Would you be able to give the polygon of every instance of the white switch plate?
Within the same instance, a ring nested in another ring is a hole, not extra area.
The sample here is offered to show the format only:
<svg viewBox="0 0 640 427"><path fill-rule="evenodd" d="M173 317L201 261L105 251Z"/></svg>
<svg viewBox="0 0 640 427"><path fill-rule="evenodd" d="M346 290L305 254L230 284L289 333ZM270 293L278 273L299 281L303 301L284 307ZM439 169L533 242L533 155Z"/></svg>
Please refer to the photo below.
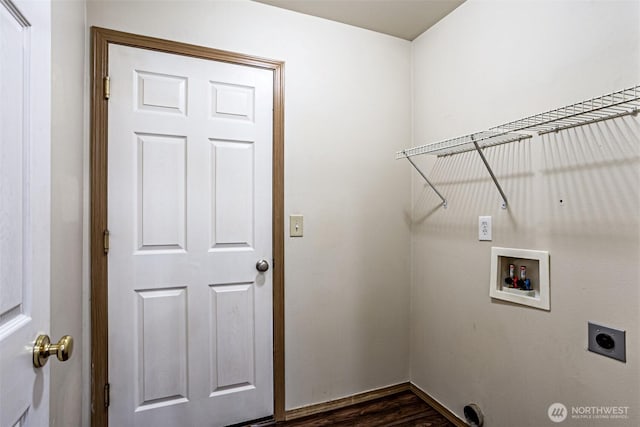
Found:
<svg viewBox="0 0 640 427"><path fill-rule="evenodd" d="M290 215L290 237L303 237L303 215Z"/></svg>
<svg viewBox="0 0 640 427"><path fill-rule="evenodd" d="M492 216L479 216L479 241L492 241Z"/></svg>

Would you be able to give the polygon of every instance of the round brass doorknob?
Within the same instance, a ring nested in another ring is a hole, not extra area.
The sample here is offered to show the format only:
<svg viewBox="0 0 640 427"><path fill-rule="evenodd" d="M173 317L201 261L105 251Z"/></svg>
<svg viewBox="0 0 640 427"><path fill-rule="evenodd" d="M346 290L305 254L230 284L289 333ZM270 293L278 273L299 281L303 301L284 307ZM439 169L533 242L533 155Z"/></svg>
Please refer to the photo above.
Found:
<svg viewBox="0 0 640 427"><path fill-rule="evenodd" d="M40 368L45 366L50 356L55 354L59 361L66 361L71 357L73 349L73 339L70 335L66 335L61 338L57 344L51 344L50 339L48 335L40 335L36 340L33 349L33 363L36 368Z"/></svg>
<svg viewBox="0 0 640 427"><path fill-rule="evenodd" d="M264 272L268 271L269 267L268 261L264 260L264 259L259 261L256 264L256 269L260 272Z"/></svg>

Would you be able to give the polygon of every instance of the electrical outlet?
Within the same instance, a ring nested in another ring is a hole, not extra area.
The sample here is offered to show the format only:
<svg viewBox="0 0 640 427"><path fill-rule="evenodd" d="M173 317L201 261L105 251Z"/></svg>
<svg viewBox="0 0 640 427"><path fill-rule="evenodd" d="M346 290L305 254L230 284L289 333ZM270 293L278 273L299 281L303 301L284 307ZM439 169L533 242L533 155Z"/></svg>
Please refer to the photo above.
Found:
<svg viewBox="0 0 640 427"><path fill-rule="evenodd" d="M590 322L588 322L588 350L592 352L600 354L604 356L626 362L626 331L613 328Z"/></svg>
<svg viewBox="0 0 640 427"><path fill-rule="evenodd" d="M492 241L492 216L479 216L479 241Z"/></svg>

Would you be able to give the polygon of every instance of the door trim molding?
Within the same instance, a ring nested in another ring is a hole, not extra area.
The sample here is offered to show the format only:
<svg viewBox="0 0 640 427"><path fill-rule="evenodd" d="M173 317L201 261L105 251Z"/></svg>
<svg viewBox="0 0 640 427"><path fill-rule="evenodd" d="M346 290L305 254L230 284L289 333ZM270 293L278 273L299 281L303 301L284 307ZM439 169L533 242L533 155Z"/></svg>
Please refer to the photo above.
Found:
<svg viewBox="0 0 640 427"><path fill-rule="evenodd" d="M108 414L106 388L108 381L108 313L107 273L108 259L104 249L104 231L108 229L107 218L107 146L108 100L104 98L103 86L109 67L109 44L115 44L271 70L273 74L273 190L272 211L273 271L273 370L274 392L274 416L277 421L284 420L285 410L284 344L284 62L178 42L144 36L97 27L91 27L91 50L90 177L90 277L91 307L91 425L95 427L108 427Z"/></svg>

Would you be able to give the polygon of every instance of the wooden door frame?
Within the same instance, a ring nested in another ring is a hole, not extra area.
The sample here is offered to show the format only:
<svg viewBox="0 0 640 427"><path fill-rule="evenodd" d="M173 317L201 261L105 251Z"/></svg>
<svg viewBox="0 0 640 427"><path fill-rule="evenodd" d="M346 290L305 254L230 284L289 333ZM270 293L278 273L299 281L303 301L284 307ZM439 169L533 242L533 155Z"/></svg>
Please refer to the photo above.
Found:
<svg viewBox="0 0 640 427"><path fill-rule="evenodd" d="M285 415L284 352L284 62L261 58L194 45L96 27L91 27L92 42L90 136L91 140L90 167L90 235L91 347L91 426L96 427L108 427L108 421L108 257L105 249L105 232L108 228L107 221L107 190L108 100L104 95L104 82L109 70L109 43L216 61L271 70L273 74L273 209L272 215L273 229L273 345L274 416L276 420L283 420Z"/></svg>

